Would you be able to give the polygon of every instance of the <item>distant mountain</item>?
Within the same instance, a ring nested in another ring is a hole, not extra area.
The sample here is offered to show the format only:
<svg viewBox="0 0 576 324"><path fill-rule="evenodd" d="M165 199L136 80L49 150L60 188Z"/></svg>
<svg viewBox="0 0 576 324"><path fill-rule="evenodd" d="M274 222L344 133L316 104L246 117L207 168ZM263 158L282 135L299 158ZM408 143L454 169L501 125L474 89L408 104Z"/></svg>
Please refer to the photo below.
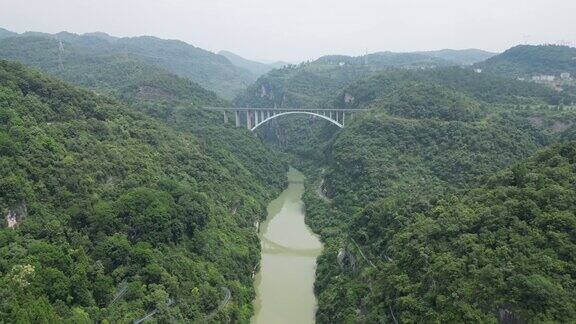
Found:
<svg viewBox="0 0 576 324"><path fill-rule="evenodd" d="M240 68L247 70L257 77L264 74L275 68L279 68L287 64L287 63L280 62L271 64L262 63L257 61L246 59L234 53L227 51L222 50L217 53L227 58L231 63Z"/></svg>
<svg viewBox="0 0 576 324"><path fill-rule="evenodd" d="M274 68L281 68L290 65L294 64L292 63L291 63L283 61L273 61L275 62L267 63L268 65L273 67Z"/></svg>
<svg viewBox="0 0 576 324"><path fill-rule="evenodd" d="M113 96L118 99L130 103L137 103L139 108L144 110L150 105L172 108L179 106L194 107L206 105L224 105L227 104L213 92L205 89L193 81L176 75L160 67L149 64L131 56L123 55L94 55L66 42L61 55L63 64L60 64L58 51L59 43L57 39L42 37L16 37L0 41L0 57L18 61L37 68L65 80L90 89L100 94Z"/></svg>
<svg viewBox="0 0 576 324"><path fill-rule="evenodd" d="M576 75L576 48L566 46L552 45L520 45L512 48L483 62L478 63L474 66L481 69L487 73L493 73L513 77L531 77L537 75L553 75L558 76L562 73L566 72L572 74L572 76Z"/></svg>
<svg viewBox="0 0 576 324"><path fill-rule="evenodd" d="M0 53L8 46L13 53L21 58L38 56L37 49L31 45L41 38L48 39L57 39L62 41L65 49L72 47L75 52L81 52L88 56L129 56L140 61L163 68L168 71L196 82L202 86L217 93L222 96L229 99L244 89L256 79L253 74L232 64L227 58L180 41L174 40L166 40L149 36L118 38L99 32L80 35L66 32L51 34L32 32L27 32L17 37L8 37L0 41ZM58 43L55 48L49 51L54 56L46 57L39 57L40 60L58 61ZM0 56L4 58L15 59L19 58L7 56ZM29 37L34 37L34 41L25 40ZM24 60L27 65L35 63ZM9 41L9 45L4 43ZM20 43L23 47L19 48Z"/></svg>
<svg viewBox="0 0 576 324"><path fill-rule="evenodd" d="M312 62L307 62L296 65L292 65L279 69L273 70L262 76L243 93L234 99L237 105L257 107L261 106L268 107L316 107L333 104L328 100L351 83L362 78L374 75L387 69L423 70L457 65L458 64L442 59L419 54L407 53L380 52L357 57L341 55L334 55L324 56Z"/></svg>
<svg viewBox="0 0 576 324"><path fill-rule="evenodd" d="M497 55L497 53L488 52L483 50L477 49L467 49L461 50L445 49L434 51L424 51L414 52L415 54L419 54L443 59L449 61L464 65L471 65L480 62Z"/></svg>
<svg viewBox="0 0 576 324"><path fill-rule="evenodd" d="M341 55L330 55L319 58L316 62L323 63L343 65L347 64L352 65L365 65L370 67L375 70L386 68L422 69L438 67L439 66L446 66L457 65L456 63L444 59L416 53L400 53L385 51L387 52L378 52L356 57Z"/></svg>
<svg viewBox="0 0 576 324"><path fill-rule="evenodd" d="M114 41L118 39L118 37L115 37L103 32L94 32L90 33L86 33L82 35L86 36L90 36L100 38L109 41Z"/></svg>
<svg viewBox="0 0 576 324"><path fill-rule="evenodd" d="M331 55L322 57L318 60L328 62L340 62L352 64L366 63L383 67L420 68L426 68L442 66L465 65L470 65L487 59L497 54L477 49L456 50L450 49L442 49L444 50L432 51L404 52L400 53L387 51L368 54L364 56L354 57L342 55Z"/></svg>
<svg viewBox="0 0 576 324"><path fill-rule="evenodd" d="M461 67L449 67L422 71L403 71L399 70L380 73L372 77L360 79L344 89L332 102L332 107L345 108L352 108L365 107L386 97L401 88L409 88L415 85L428 84L434 84L459 93L477 100L492 104L557 104L562 99L561 94L547 87L538 84L523 82L499 76L482 73L476 73L470 69ZM576 98L571 98L575 103ZM399 102L396 106L402 106Z"/></svg>

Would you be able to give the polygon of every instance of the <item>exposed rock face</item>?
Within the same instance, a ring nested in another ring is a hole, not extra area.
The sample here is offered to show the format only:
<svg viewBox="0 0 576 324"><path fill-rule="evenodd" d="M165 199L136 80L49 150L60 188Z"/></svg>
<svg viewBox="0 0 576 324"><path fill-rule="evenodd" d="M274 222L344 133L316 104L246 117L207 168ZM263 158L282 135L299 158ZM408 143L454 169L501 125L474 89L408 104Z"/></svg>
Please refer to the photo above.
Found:
<svg viewBox="0 0 576 324"><path fill-rule="evenodd" d="M543 118L541 117L536 116L534 117L529 117L528 119L532 125L539 127L543 125Z"/></svg>
<svg viewBox="0 0 576 324"><path fill-rule="evenodd" d="M350 268L351 270L355 270L355 259L353 255L344 247L339 249L337 256L337 261L341 269Z"/></svg>
<svg viewBox="0 0 576 324"><path fill-rule="evenodd" d="M266 98L270 100L273 100L275 96L274 97L273 89L274 88L269 85L270 84L264 83L260 85L260 98Z"/></svg>
<svg viewBox="0 0 576 324"><path fill-rule="evenodd" d="M155 87L147 86L140 86L137 90L135 94L136 98L140 100L167 100L172 99L175 97L174 96L167 92L161 89Z"/></svg>
<svg viewBox="0 0 576 324"><path fill-rule="evenodd" d="M524 320L518 316L508 309L504 308L503 308L498 311L498 322L504 324L521 324L526 323L528 322Z"/></svg>
<svg viewBox="0 0 576 324"><path fill-rule="evenodd" d="M555 133L559 133L564 131L569 128L572 124L571 122L555 121L554 122L551 126L551 131ZM528 119L531 124L537 127L541 127L544 126L544 118L542 117L536 116L534 117L529 117Z"/></svg>
<svg viewBox="0 0 576 324"><path fill-rule="evenodd" d="M351 94L347 93L345 93L344 96L344 101L346 104L351 103L353 103L355 99Z"/></svg>
<svg viewBox="0 0 576 324"><path fill-rule="evenodd" d="M18 225L18 223L22 221L28 214L27 209L27 205L23 202L19 205L8 209L6 216L6 226L9 228L13 228Z"/></svg>
<svg viewBox="0 0 576 324"><path fill-rule="evenodd" d="M572 125L570 122L555 121L553 125L552 126L552 131L555 133L563 132L564 131Z"/></svg>

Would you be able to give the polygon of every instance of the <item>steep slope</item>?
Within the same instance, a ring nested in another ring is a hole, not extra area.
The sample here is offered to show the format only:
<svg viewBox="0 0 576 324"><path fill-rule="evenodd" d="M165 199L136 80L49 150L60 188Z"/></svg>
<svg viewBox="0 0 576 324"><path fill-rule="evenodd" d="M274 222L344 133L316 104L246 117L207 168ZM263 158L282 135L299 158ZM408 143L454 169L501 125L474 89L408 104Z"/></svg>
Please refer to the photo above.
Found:
<svg viewBox="0 0 576 324"><path fill-rule="evenodd" d="M175 74L188 78L206 88L216 92L225 98L231 99L238 93L242 91L256 79L249 71L235 67L229 60L224 57L176 40L164 40L157 38L144 36L131 38L122 38L115 42L116 47L119 52L133 55L151 64L158 65Z"/></svg>
<svg viewBox="0 0 576 324"><path fill-rule="evenodd" d="M401 110L404 105L401 99L389 97L401 95L395 91L403 91L402 97L410 96L410 91L414 90L421 95L421 108L428 103L441 104L435 101L438 92L451 91L455 97L466 97L474 101L473 105L484 105L489 111L497 108L513 110L519 113L518 105L525 108L526 115L522 118L534 118L535 122L541 119L537 113L531 115L532 107L554 105L561 103L576 102L576 97L566 93L559 93L545 86L483 73L477 73L470 69L458 67L446 67L420 71L400 69L390 69L378 72L369 72L367 66L323 64L314 62L272 71L258 80L243 96L239 96L235 101L236 105L258 107L304 107L369 108L382 106L390 99L395 99L390 103L386 104L388 112L395 107ZM289 152L317 160L326 155L327 146L337 129L325 121L312 119L308 117L277 119L259 131L270 142ZM470 102L464 99L464 107ZM444 90L436 91L438 87Z"/></svg>
<svg viewBox="0 0 576 324"><path fill-rule="evenodd" d="M0 39L16 36L17 34L17 33L1 28L0 29Z"/></svg>
<svg viewBox="0 0 576 324"><path fill-rule="evenodd" d="M357 57L338 55L325 56L313 61L285 67L281 69L274 70L261 77L242 94L235 99L236 104L258 107L262 106L275 107L319 107L329 104L328 100L332 98L340 91L355 81L391 69L403 69L407 70L431 68L441 66L455 65L454 63L420 54L404 53L380 52Z"/></svg>
<svg viewBox="0 0 576 324"><path fill-rule="evenodd" d="M318 262L316 287L319 304L316 320L321 323L340 322L394 322L393 315L400 322L492 321L498 312L526 318L527 303L515 308L503 302L504 298L486 308L472 306L466 301L453 307L420 298L430 289L428 277L416 278L404 273L388 280L391 269L383 266L402 258L404 272L422 268L420 264L409 263L418 258L411 254L405 258L399 244L394 251L388 251L379 238L397 235L408 246L407 237L419 237L420 233L403 232L403 228L415 220L437 200L483 184L487 177L527 157L556 140L567 128L576 123L576 113L551 105L559 102L558 93L544 86L497 77L460 68L445 68L426 71L388 71L353 83L333 99L334 106L352 108L371 108L370 112L359 115L347 123L346 128L328 136L309 139L308 143L328 143L320 146L324 155L299 154L299 158L318 159L301 163L311 179L318 179L306 189L307 222L324 239L325 249ZM543 318L556 318L563 308L556 308L556 315L549 317L545 310L538 314ZM442 276L442 266L426 270ZM453 288L469 282L463 279L453 283ZM452 227L443 228L434 234L441 236ZM565 299L568 293L562 291L564 307L570 302ZM491 304L492 296L477 302ZM485 283L482 278L475 278L477 286ZM386 217L395 217L392 225L386 222ZM318 190L330 199L318 198ZM426 264L426 254L418 260ZM446 247L445 253L456 253ZM511 304L517 301L509 295ZM492 258L487 265L495 262Z"/></svg>
<svg viewBox="0 0 576 324"><path fill-rule="evenodd" d="M338 195L353 192L361 206L370 201L393 194L410 193L416 195L420 192L428 194L440 190L465 186L477 180L482 176L498 170L519 159L524 158L549 142L547 133L531 123L529 119L509 111L486 106L470 97L438 85L417 83L399 88L386 97L371 103L372 111L351 122L346 129L338 133L330 148L331 168L327 171L326 189L329 194Z"/></svg>
<svg viewBox="0 0 576 324"><path fill-rule="evenodd" d="M256 172L267 165L265 160L262 164L254 162L248 152L243 151L241 143L244 139L228 128L218 127L222 124L221 116L195 109L202 105L221 106L228 104L212 92L204 89L195 83L170 73L158 67L144 63L129 56L98 56L79 48L69 46L65 48L63 57L67 63L61 68L58 61L53 59L58 55L42 55L56 50L57 40L44 37L26 37L25 40L17 39L15 46L9 46L11 39L5 43L4 55L18 58L73 83L87 87L101 94L111 95L145 113L157 118L183 132L192 133L207 143L212 143L216 145L207 145L207 150L224 147L242 161L242 167L254 172L256 177L265 179L269 174ZM210 152L219 155L223 152ZM71 33L70 37L78 37ZM93 39L89 41L101 42ZM27 50L21 51L24 46Z"/></svg>
<svg viewBox="0 0 576 324"><path fill-rule="evenodd" d="M0 207L6 223L0 229L0 319L26 322L95 321L125 322L133 320L154 309L158 310L154 318L160 321L200 321L217 306L223 296L221 287L232 290L233 301L219 313L218 320L246 321L250 318L253 293L251 274L259 258L259 244L252 225L264 213L267 200L284 184L284 164L274 152L265 149L244 129L222 128L235 142L174 131L162 123L115 101L74 87L25 68L19 64L0 61L0 105L2 109L0 121ZM220 128L206 125L201 132L219 132ZM264 167L269 171L264 176L253 170Z"/></svg>
<svg viewBox="0 0 576 324"><path fill-rule="evenodd" d="M576 75L576 48L566 46L552 45L541 45L537 46L529 45L519 45L476 65L479 68L488 73L494 73L514 77L520 77L529 78L536 75L553 75L559 77L561 73L569 72L572 76Z"/></svg>
<svg viewBox="0 0 576 324"><path fill-rule="evenodd" d="M0 57L16 60L41 69L51 74L73 83L90 88L100 93L126 99L144 98L160 100L170 100L175 98L184 97L189 100L191 104L198 105L210 102L217 104L219 100L215 94L202 88L198 84L172 74L161 68L143 62L132 56L120 55L99 55L80 47L70 44L66 44L62 53L58 53L59 41L50 37L27 37L11 38L0 42Z"/></svg>
<svg viewBox="0 0 576 324"><path fill-rule="evenodd" d="M116 38L103 33L92 33L80 35L64 32L52 35L40 33L25 33L18 37L5 38L0 43L0 52L5 52L0 57L7 59L21 60L28 64L33 64L37 61L45 61L49 60L57 64L59 60L59 45L57 40L63 41L64 53L80 53L84 56L108 58L106 57L128 56L138 61L159 67L174 74L187 78L199 84L203 87L216 92L223 97L230 99L237 93L246 88L255 78L250 72L236 67L226 58L183 42L174 40L167 40L147 36L127 38ZM37 43L39 38L43 38L47 41L52 39L55 43L45 52L38 48L33 47L33 41L27 40L28 36L35 38ZM65 66L68 61L64 57L62 61ZM27 58L34 58L36 61L26 61Z"/></svg>
<svg viewBox="0 0 576 324"><path fill-rule="evenodd" d="M491 322L507 320L545 322L572 322L576 317L575 278L576 224L576 141L554 146L528 160L496 174L488 179L485 185L462 194L445 196L428 205L410 204L401 205L390 199L377 202L356 217L352 226L354 239L374 256L377 251L386 258L376 257L377 269L364 275L371 287L363 301L366 312L362 317L367 322L383 321L416 322L435 322L470 321Z"/></svg>
<svg viewBox="0 0 576 324"><path fill-rule="evenodd" d="M350 82L370 73L369 69L363 66L350 65L346 66L330 63L314 62L310 63L302 63L297 66L288 66L281 69L273 70L261 77L244 92L233 101L239 106L264 107L321 107L327 99L335 95Z"/></svg>

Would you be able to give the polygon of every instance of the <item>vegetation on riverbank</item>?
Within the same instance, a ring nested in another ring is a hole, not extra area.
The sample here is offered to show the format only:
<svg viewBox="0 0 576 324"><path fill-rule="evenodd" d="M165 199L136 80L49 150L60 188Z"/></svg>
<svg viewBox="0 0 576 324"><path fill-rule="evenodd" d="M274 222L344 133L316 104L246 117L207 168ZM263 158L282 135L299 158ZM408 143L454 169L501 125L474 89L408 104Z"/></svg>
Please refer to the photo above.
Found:
<svg viewBox="0 0 576 324"><path fill-rule="evenodd" d="M574 279L570 274L576 261L566 253L574 246L574 209L572 200L574 161L572 157L575 143L554 146L535 156L537 152L560 140L567 141L572 137L575 120L574 112L561 106L554 93L542 86L483 75L461 69L441 69L425 72L389 72L354 83L333 100L353 107L372 108L370 112L354 120L334 136L307 138L308 142L320 143L326 156L301 164L314 166L302 168L312 180L303 198L307 207L307 223L323 238L325 249L318 261L316 288L319 305L317 322L357 322L496 321L503 318L529 319L537 318L541 321L566 321L574 318ZM317 187L321 167L325 169L325 190L331 202L318 198ZM493 87L493 92L484 91L489 83L501 84L510 83L505 87ZM305 160L314 155L298 155Z"/></svg>
<svg viewBox="0 0 576 324"><path fill-rule="evenodd" d="M0 103L2 110L0 132L2 211L15 217L16 227L0 229L0 318L20 320L24 322L51 321L130 321L153 309L159 309L154 318L161 320L200 320L214 309L222 298L222 286L232 290L233 300L216 318L245 321L251 316L253 299L252 270L259 259L259 245L252 223L265 214L265 205L284 185L285 162L276 154L264 148L247 130L222 127L210 122L212 116L196 117L194 126L183 132L157 119L149 117L131 107L61 82L12 62L0 61ZM268 171L265 175L256 171L264 165ZM179 109L180 114L191 116L193 112Z"/></svg>

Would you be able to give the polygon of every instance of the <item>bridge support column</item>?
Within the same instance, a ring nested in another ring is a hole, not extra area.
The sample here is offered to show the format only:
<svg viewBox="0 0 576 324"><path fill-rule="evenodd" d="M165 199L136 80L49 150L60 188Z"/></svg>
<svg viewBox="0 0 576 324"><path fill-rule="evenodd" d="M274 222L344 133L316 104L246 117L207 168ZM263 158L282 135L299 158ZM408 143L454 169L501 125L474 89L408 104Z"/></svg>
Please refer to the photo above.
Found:
<svg viewBox="0 0 576 324"><path fill-rule="evenodd" d="M258 111L254 111L254 116L255 120L254 122L254 126L257 126L259 123L259 116L260 112Z"/></svg>
<svg viewBox="0 0 576 324"><path fill-rule="evenodd" d="M235 113L235 121L236 127L240 127L240 119L239 112L237 111L233 112Z"/></svg>
<svg viewBox="0 0 576 324"><path fill-rule="evenodd" d="M342 115L342 123L341 123L344 127L345 119L345 113L343 110Z"/></svg>
<svg viewBox="0 0 576 324"><path fill-rule="evenodd" d="M224 124L227 124L228 122L228 118L226 112L227 111L223 111L224 120Z"/></svg>
<svg viewBox="0 0 576 324"><path fill-rule="evenodd" d="M246 113L247 124L247 128L251 130L252 128L252 119L251 121L252 116L250 115L252 115L251 111L247 110Z"/></svg>

